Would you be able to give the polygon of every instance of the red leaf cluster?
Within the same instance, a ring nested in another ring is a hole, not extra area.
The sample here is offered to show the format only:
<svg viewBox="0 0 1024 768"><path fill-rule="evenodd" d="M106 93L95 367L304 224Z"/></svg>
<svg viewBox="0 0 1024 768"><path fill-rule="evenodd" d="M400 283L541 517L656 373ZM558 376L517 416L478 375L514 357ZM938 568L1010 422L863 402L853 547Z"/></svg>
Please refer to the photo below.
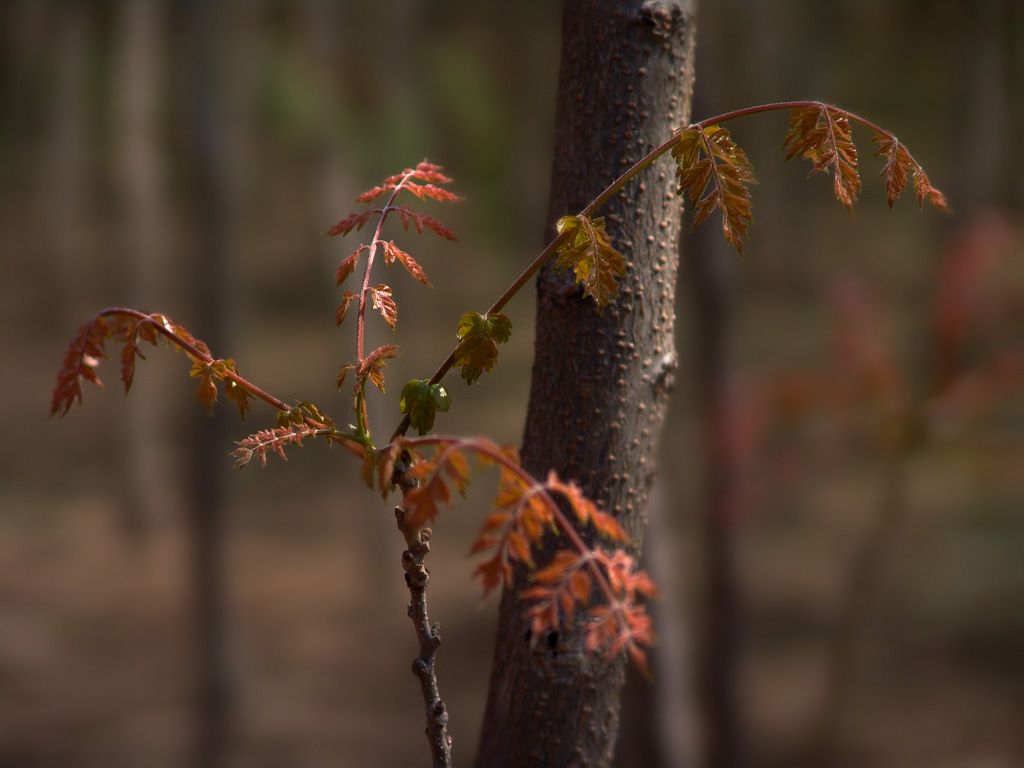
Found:
<svg viewBox="0 0 1024 768"><path fill-rule="evenodd" d="M473 454L479 467L497 464L499 471L498 490L493 507L469 553L490 553L490 557L478 565L475 572L486 594L501 586L511 587L515 565L535 569L534 551L551 534L562 542L550 561L532 575L533 585L519 595L527 602L526 614L535 637L569 623L581 626L587 651L611 657L626 651L643 669L645 648L655 639L650 619L640 601L642 597L657 593L649 577L637 568L634 559L620 548L610 552L588 546L576 528L592 528L602 540L614 545L628 544L628 536L615 519L586 498L575 484L562 481L552 472L544 482L535 479L521 467L514 447L500 447L485 439L426 438L401 442L398 451L433 445L437 451L430 460L417 453L418 461L409 472L419 485L405 492L403 503L409 521L419 528L437 517L441 506L451 504L453 490L464 496L470 470L467 454ZM555 499L564 500L567 514Z"/></svg>
<svg viewBox="0 0 1024 768"><path fill-rule="evenodd" d="M80 328L78 334L68 347L51 400L51 414L65 415L76 402L82 403L82 381L89 381L99 386L103 385L95 370L101 359L106 359L105 344L108 340L122 344L121 363L121 377L126 395L133 384L136 358L146 359L139 349L139 342L157 343L157 334L163 335L166 341L185 351L195 366L209 363L215 366L210 375L224 381L227 371L235 372L233 361L213 361L206 345L192 336L184 327L174 323L162 314L148 314L124 308L114 308L102 311ZM216 397L215 389L211 395L208 382L203 380L197 394L204 404L210 404ZM238 403L243 415L247 405L246 395L230 392L229 397Z"/></svg>

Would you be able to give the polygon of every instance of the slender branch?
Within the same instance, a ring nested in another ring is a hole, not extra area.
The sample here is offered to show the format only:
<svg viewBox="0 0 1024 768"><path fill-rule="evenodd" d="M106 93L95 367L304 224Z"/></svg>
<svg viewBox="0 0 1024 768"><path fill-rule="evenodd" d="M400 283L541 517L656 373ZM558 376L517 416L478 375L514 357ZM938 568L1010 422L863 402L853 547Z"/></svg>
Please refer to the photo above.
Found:
<svg viewBox="0 0 1024 768"><path fill-rule="evenodd" d="M817 107L832 110L882 135L895 138L893 134L874 123L855 114L820 101L808 100L797 100L768 103L744 108L716 115L676 130L672 136L637 162L614 181L582 210L578 216L590 218L630 181L676 145L683 132L690 128L697 127L703 129L711 125L758 113ZM560 234L548 244L515 281L505 291L487 313L499 312L511 299L557 251L568 235ZM458 349L457 345L429 380L430 384L438 384L454 364ZM410 415L403 416L390 441L402 438L410 428ZM910 156L914 166L921 167L915 158Z"/></svg>
<svg viewBox="0 0 1024 768"><path fill-rule="evenodd" d="M216 358L199 348L155 318L156 313L148 314L135 309L120 307L111 307L100 311L94 318L117 316L128 316L149 324L159 333L190 356L207 364L216 362ZM277 410L288 412L293 411L291 406L267 392L232 370L224 370L223 376L255 398L261 400ZM359 451L363 448L358 442L351 439L346 435L333 430L324 430L324 424L308 415L303 414L303 422L315 430L315 434L322 434L333 441L342 443Z"/></svg>
<svg viewBox="0 0 1024 768"><path fill-rule="evenodd" d="M420 681L426 713L426 733L431 752L433 768L449 768L451 764L451 737L447 729L449 719L446 707L439 694L435 665L436 650L440 643L440 623L430 624L427 611L426 588L429 581L429 573L422 562L429 551L430 528L425 528L418 530L409 523L405 510L401 507L395 507L395 514L398 527L404 537L408 547L402 556L402 563L410 596L408 614L414 625L419 645L420 655L413 661L412 670Z"/></svg>

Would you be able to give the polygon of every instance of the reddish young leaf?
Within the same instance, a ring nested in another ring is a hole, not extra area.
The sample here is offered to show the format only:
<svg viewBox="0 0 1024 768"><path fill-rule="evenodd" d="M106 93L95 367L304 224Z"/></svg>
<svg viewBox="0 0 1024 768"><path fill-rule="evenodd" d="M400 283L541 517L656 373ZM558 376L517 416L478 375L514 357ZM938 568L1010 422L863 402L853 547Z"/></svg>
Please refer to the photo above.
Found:
<svg viewBox="0 0 1024 768"><path fill-rule="evenodd" d="M352 364L345 364L341 366L336 377L336 386L340 392L347 374L351 370L356 370L356 366Z"/></svg>
<svg viewBox="0 0 1024 768"><path fill-rule="evenodd" d="M375 211L375 209L368 209L360 213L353 213L337 223L324 233L329 236L346 235L353 229L359 230L364 226L366 222Z"/></svg>
<svg viewBox="0 0 1024 768"><path fill-rule="evenodd" d="M380 284L368 289L372 297L373 302L372 305L374 309L379 309L383 317L388 323L392 330L395 330L395 325L397 318L397 307L392 297L392 292L390 287L384 284Z"/></svg>
<svg viewBox="0 0 1024 768"><path fill-rule="evenodd" d="M403 500L406 509L407 519L414 528L420 528L435 520L440 511L438 506L451 504L451 492L448 484L441 473L437 472L432 462L422 462L413 469L414 476L420 477L420 485L406 493Z"/></svg>
<svg viewBox="0 0 1024 768"><path fill-rule="evenodd" d="M244 388L232 380L226 380L224 385L225 387L225 396L230 400L235 403L239 410L240 419L244 422L246 413L250 408L249 400L251 396Z"/></svg>
<svg viewBox="0 0 1024 768"><path fill-rule="evenodd" d="M352 273L356 267L360 256L363 251L370 251L369 245L362 245L340 264L336 272L336 284L340 286Z"/></svg>
<svg viewBox="0 0 1024 768"><path fill-rule="evenodd" d="M196 398L203 404L207 411L211 411L217 397L216 378L213 367L213 363L205 363L201 361L195 361L190 372L190 377L197 378L201 381L196 391Z"/></svg>
<svg viewBox="0 0 1024 768"><path fill-rule="evenodd" d="M562 495L569 503L581 524L592 524L599 533L609 541L625 543L629 540L626 532L612 516L599 510L596 504L584 496L581 489L573 482L565 483L559 481L555 473L551 472L548 479L547 484L551 491Z"/></svg>
<svg viewBox="0 0 1024 768"><path fill-rule="evenodd" d="M885 189L889 208L892 210L895 201L906 188L907 180L907 173L913 163L911 156L904 146L894 136L878 133L871 141L881 144L873 156L883 156L887 159L885 165L880 174L885 178Z"/></svg>
<svg viewBox="0 0 1024 768"><path fill-rule="evenodd" d="M126 396L130 390L134 379L135 365L135 361L136 357L145 358L133 341L126 343L122 351L122 359L121 376L125 392Z"/></svg>
<svg viewBox="0 0 1024 768"><path fill-rule="evenodd" d="M100 359L105 356L103 351L104 341L108 333L107 329L101 318L96 318L91 322L81 326L77 335L68 348L57 379L51 402L51 416L58 413L63 417L76 402L82 403L82 395L81 380L85 379L101 386L103 385L94 370Z"/></svg>
<svg viewBox="0 0 1024 768"><path fill-rule="evenodd" d="M407 253L403 251L395 245L393 241L384 242L384 253L386 266L390 266L396 259L406 268L413 277L425 285L430 286L430 283L420 265Z"/></svg>
<svg viewBox="0 0 1024 768"><path fill-rule="evenodd" d="M304 423L280 427L271 430L262 430L236 443L239 447L230 454L238 457L234 465L236 469L241 469L255 457L262 466L266 465L268 450L277 453L282 459L287 460L284 450L286 445L293 445L302 446L302 438L313 436L317 433L316 429Z"/></svg>
<svg viewBox="0 0 1024 768"><path fill-rule="evenodd" d="M411 222L414 225L418 234L422 234L424 228L429 228L440 236L450 240L456 241L458 238L453 232L438 221L426 214L413 211L406 204L401 207L393 209L398 215L404 229L408 232L408 227Z"/></svg>
<svg viewBox="0 0 1024 768"><path fill-rule="evenodd" d="M810 176L831 168L834 176L834 189L837 199L850 211L860 191L861 185L857 164L857 150L852 140L849 120L844 113L822 104L791 110L789 128L783 143L787 161L799 154L813 163Z"/></svg>
<svg viewBox="0 0 1024 768"><path fill-rule="evenodd" d="M341 302L336 310L336 325L340 327L347 315L351 302L356 298L356 294L351 291L346 291L342 296Z"/></svg>
<svg viewBox="0 0 1024 768"><path fill-rule="evenodd" d="M480 580L484 597L490 594L494 589L504 585L509 586L512 582L513 573L512 568L503 552L499 551L491 558L479 564L474 571L474 576Z"/></svg>
<svg viewBox="0 0 1024 768"><path fill-rule="evenodd" d="M923 208L924 203L926 199L941 210L948 210L948 206L942 193L931 185L925 172L920 166L916 166L913 175L913 182L917 196L919 208Z"/></svg>
<svg viewBox="0 0 1024 768"><path fill-rule="evenodd" d="M421 180L438 184L451 183L453 180L440 172L442 167L425 161L418 164L415 170L415 177Z"/></svg>
<svg viewBox="0 0 1024 768"><path fill-rule="evenodd" d="M357 369L357 387L361 387L368 378L384 393L384 376L382 370L386 365L386 360L394 358L397 353L397 347L393 345L384 345L372 351L359 365Z"/></svg>
<svg viewBox="0 0 1024 768"><path fill-rule="evenodd" d="M370 203L381 195L388 191L392 190L395 186L395 182L385 183L385 186L377 186L360 194L356 199L357 202L362 203Z"/></svg>

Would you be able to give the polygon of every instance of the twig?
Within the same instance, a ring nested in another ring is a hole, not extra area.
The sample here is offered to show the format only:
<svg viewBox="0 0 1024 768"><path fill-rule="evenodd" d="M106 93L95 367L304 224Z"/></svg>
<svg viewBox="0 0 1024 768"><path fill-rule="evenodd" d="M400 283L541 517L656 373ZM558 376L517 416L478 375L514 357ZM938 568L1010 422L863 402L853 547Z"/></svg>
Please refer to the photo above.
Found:
<svg viewBox="0 0 1024 768"><path fill-rule="evenodd" d="M420 681L426 712L426 732L432 756L434 768L451 768L451 737L447 732L448 718L447 709L439 694L435 669L435 654L440 642L440 624L429 624L425 591L429 578L429 572L422 563L429 550L430 528L425 528L418 530L408 523L405 510L396 506L395 513L398 527L404 537L409 548L402 554L402 563L411 597L408 607L408 614L413 622L419 644L420 655L413 661L412 670Z"/></svg>

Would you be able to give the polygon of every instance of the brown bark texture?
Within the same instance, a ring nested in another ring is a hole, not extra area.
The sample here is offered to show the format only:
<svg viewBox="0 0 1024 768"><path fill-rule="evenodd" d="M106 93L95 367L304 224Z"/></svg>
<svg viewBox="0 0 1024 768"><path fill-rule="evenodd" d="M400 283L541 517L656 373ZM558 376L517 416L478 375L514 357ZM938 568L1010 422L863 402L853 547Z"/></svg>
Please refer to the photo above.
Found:
<svg viewBox="0 0 1024 768"><path fill-rule="evenodd" d="M659 440L676 364L674 341L674 293L678 261L677 243L681 210L671 160L664 158L631 182L601 210L614 245L626 258L628 267L617 301L601 311L582 292L571 273L556 274L545 268L539 273L535 360L522 455L525 468L542 478L552 469L578 483L590 498L619 518L639 551ZM694 24L691 3L569 0L565 3L548 237L558 217L579 211L622 173L689 120L693 82ZM521 572L512 590L506 590L501 605L492 676L476 766L480 768L502 766L609 766L614 755L625 663L585 655L578 627L532 638L516 593L528 583Z"/></svg>

